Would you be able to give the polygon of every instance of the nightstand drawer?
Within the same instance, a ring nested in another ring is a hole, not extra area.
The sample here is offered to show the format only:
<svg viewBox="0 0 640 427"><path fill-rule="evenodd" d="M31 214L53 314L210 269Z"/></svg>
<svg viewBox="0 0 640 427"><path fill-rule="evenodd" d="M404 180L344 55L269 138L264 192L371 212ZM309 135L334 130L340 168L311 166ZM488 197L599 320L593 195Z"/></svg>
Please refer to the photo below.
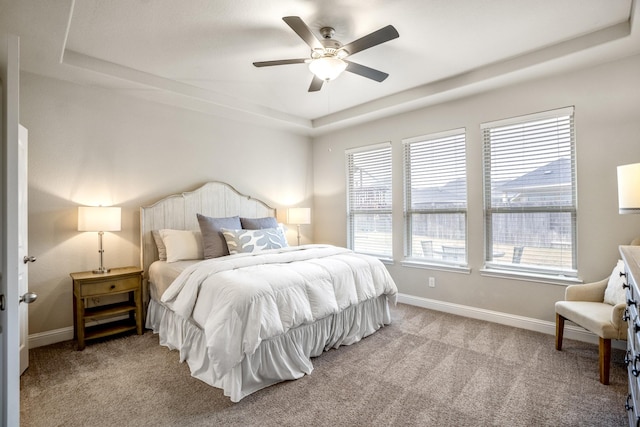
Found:
<svg viewBox="0 0 640 427"><path fill-rule="evenodd" d="M124 292L132 290L137 290L139 287L139 277L130 277L130 278L96 282L90 283L83 283L80 287L80 297L88 297L96 295L103 295L111 293L115 293Z"/></svg>

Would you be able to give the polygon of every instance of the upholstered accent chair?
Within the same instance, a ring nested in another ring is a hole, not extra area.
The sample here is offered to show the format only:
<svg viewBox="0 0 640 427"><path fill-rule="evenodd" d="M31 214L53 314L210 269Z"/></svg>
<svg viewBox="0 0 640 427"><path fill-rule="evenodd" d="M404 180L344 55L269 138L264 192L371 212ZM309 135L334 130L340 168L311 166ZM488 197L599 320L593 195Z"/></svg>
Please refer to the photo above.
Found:
<svg viewBox="0 0 640 427"><path fill-rule="evenodd" d="M556 320L556 336L555 345L557 350L561 350L565 320L568 320L599 336L599 368L600 382L605 385L609 383L610 362L611 354L611 339L626 340L627 336L627 322L623 318L626 306L622 281L620 277L620 269L624 267L621 260L612 273L611 277L597 282L579 285L571 285L566 288L564 301L555 302Z"/></svg>

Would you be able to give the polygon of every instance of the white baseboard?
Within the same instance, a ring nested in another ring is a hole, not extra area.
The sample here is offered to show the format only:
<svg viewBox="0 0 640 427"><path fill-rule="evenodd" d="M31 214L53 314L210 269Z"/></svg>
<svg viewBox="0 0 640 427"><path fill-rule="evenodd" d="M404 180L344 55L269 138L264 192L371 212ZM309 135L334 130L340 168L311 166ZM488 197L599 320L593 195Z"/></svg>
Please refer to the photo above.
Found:
<svg viewBox="0 0 640 427"><path fill-rule="evenodd" d="M461 316L505 325L552 335L555 335L555 323L527 317L441 301L399 293L397 302ZM73 326L34 334L28 336L29 349L73 339ZM591 343L598 345L598 336L582 328L566 324L564 334L565 338ZM612 347L620 349L626 349L626 342L613 340Z"/></svg>
<svg viewBox="0 0 640 427"><path fill-rule="evenodd" d="M555 336L555 323L538 319L462 305L398 293L398 302L406 304L466 317L538 332ZM591 343L598 345L598 336L580 327L571 325L565 323L564 338ZM626 349L626 341L612 340L612 347L620 349Z"/></svg>
<svg viewBox="0 0 640 427"><path fill-rule="evenodd" d="M65 341L73 339L73 327L68 327L29 335L28 340L28 345L30 349L43 346Z"/></svg>
<svg viewBox="0 0 640 427"><path fill-rule="evenodd" d="M59 329L29 335L28 340L28 346L30 349L73 339L74 333L73 327L67 327ZM129 317L125 315L111 317L109 321L125 320ZM87 322L86 327L91 326L104 322L97 321L92 322Z"/></svg>

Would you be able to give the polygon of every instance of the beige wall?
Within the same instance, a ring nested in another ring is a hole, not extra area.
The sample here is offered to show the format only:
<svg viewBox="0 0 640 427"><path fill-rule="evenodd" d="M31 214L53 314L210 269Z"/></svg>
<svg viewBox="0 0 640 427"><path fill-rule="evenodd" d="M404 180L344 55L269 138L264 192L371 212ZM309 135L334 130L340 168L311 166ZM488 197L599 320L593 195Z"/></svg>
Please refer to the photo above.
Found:
<svg viewBox="0 0 640 427"><path fill-rule="evenodd" d="M402 293L545 320L553 320L553 302L563 297L564 286L481 276L482 248L481 144L479 123L571 105L576 107L579 215L578 224L578 264L580 277L588 282L608 275L617 259L617 246L640 235L640 215L618 215L615 166L640 161L640 56L634 57L578 72L526 83L345 129L314 138L313 143L307 137L176 108L125 96L102 88L81 86L25 73L21 74L21 123L29 129L29 252L39 258L30 268L30 289L41 296L30 308L30 335L71 327L72 323L70 272L92 269L98 265L97 235L76 231L77 205L98 203L122 206L122 232L105 234L105 262L106 266L139 265L139 233L138 208L171 193L192 189L209 180L222 180L233 184L239 191L262 199L273 206L313 205L312 227L303 227L303 240L346 245L344 149L386 141L393 141L394 169L394 242L395 264L389 268ZM461 127L467 128L468 166L470 275L400 266L403 251L402 232L402 138ZM427 288L428 276L436 277L436 288ZM290 230L290 241L295 242L295 230Z"/></svg>
<svg viewBox="0 0 640 427"><path fill-rule="evenodd" d="M232 121L121 95L109 90L72 84L27 73L21 73L21 122L29 131L29 253L39 258L29 269L29 288L40 296L30 307L29 324L30 334L72 327L72 287L69 273L98 267L97 233L77 232L77 206L85 204L112 204L122 207L122 232L104 233L105 266L139 265L139 207L150 204L168 194L193 189L210 180L226 181L241 192L263 200L274 207L309 204L312 199L312 154L310 138L291 133ZM311 241L310 227L303 227L303 242ZM289 241L295 243L295 230L289 230Z"/></svg>
<svg viewBox="0 0 640 427"><path fill-rule="evenodd" d="M387 141L393 143L394 237L394 265L389 268L401 293L549 321L554 319L554 302L564 297L564 286L509 279L485 277L480 274L483 258L483 216L481 143L480 124L489 121L574 105L577 150L578 206L578 275L587 282L609 276L618 256L617 247L640 235L640 215L619 215L617 209L616 165L640 162L640 55L588 69L513 86L330 133L314 139L314 235L316 242L346 245L346 210L344 149ZM402 139L462 127L467 129L468 202L468 243L471 274L464 274L400 266L403 252L403 226ZM429 288L426 281L429 276L436 277L436 288Z"/></svg>

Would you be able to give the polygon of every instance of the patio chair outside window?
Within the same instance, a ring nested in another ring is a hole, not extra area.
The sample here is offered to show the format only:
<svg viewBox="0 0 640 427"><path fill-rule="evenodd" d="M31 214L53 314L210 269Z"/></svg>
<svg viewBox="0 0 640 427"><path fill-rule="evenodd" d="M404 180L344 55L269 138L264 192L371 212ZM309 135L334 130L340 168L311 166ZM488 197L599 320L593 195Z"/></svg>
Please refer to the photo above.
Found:
<svg viewBox="0 0 640 427"><path fill-rule="evenodd" d="M515 264L519 264L521 260L522 255L524 248L524 246L517 246L513 248L513 252L512 263Z"/></svg>
<svg viewBox="0 0 640 427"><path fill-rule="evenodd" d="M422 240L421 243L423 255L426 258L433 258L433 242L430 240Z"/></svg>
<svg viewBox="0 0 640 427"><path fill-rule="evenodd" d="M465 248L458 246L447 246L443 245L442 250L443 260L456 261L465 261Z"/></svg>

